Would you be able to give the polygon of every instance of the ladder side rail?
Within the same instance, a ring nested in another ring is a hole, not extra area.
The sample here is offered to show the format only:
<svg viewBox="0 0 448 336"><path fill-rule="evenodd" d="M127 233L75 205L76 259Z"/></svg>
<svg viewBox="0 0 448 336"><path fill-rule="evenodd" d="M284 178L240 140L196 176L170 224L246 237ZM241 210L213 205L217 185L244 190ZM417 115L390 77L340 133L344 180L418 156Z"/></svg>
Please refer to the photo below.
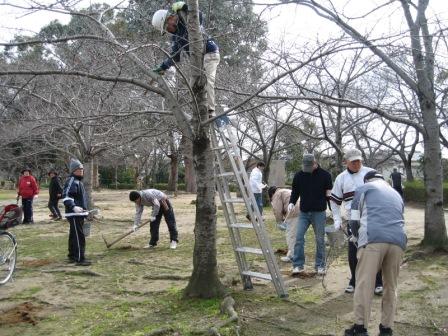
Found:
<svg viewBox="0 0 448 336"><path fill-rule="evenodd" d="M280 296L286 296L287 294L277 261L276 261L270 241L268 238L268 234L263 222L261 214L256 203L256 201L249 183L249 179L247 173L240 157L237 151L238 147L230 125L228 124L224 126L224 127L227 132L228 138L230 141L232 150L235 155L230 158L230 161L234 170L239 172L236 176L240 187L241 186L247 186L244 188L240 188L250 216L251 209L255 216L255 222L253 219L252 221L256 234L263 251L268 269L272 276L274 285ZM225 140L225 134L223 130L220 130L221 138ZM229 149L230 146L223 140L225 146ZM234 160L236 156L238 160Z"/></svg>
<svg viewBox="0 0 448 336"><path fill-rule="evenodd" d="M232 245L242 281L244 289L252 289L253 285L250 276L244 274L244 272L249 270L245 254L238 251L237 248L242 246L242 240L239 231L231 226L236 220L233 204L224 202L225 198L230 198L230 191L224 177L218 178L216 173L224 173L224 168L223 159L221 153L215 151L215 181L223 210ZM218 143L215 133L212 128L212 146L217 147Z"/></svg>
<svg viewBox="0 0 448 336"><path fill-rule="evenodd" d="M228 126L225 126L218 129L222 141L227 151L232 168L235 173L236 178L250 217L260 223L262 220L261 214L259 210L253 193L250 188L249 181L247 174L242 163L242 160L237 151L236 142L232 141L232 134L229 130ZM228 143L225 141L226 135L223 131L223 127L225 127L230 138Z"/></svg>

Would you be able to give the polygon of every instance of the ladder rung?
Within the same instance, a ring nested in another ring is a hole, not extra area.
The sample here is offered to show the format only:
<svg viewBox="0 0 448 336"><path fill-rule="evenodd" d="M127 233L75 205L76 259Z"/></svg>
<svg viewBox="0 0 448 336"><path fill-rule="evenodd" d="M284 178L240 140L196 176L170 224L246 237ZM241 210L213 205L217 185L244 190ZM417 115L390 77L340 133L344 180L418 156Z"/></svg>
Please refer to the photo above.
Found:
<svg viewBox="0 0 448 336"><path fill-rule="evenodd" d="M252 229L254 228L252 224L242 223L236 223L229 225L234 228L241 228L248 229Z"/></svg>
<svg viewBox="0 0 448 336"><path fill-rule="evenodd" d="M272 276L269 274L257 272L251 271L243 271L242 274L247 276L259 278L266 280L272 281Z"/></svg>
<svg viewBox="0 0 448 336"><path fill-rule="evenodd" d="M228 198L230 199L225 199L224 202L229 203L244 203L244 199L242 198Z"/></svg>
<svg viewBox="0 0 448 336"><path fill-rule="evenodd" d="M217 177L233 177L235 176L234 172L223 172L225 173L216 174Z"/></svg>
<svg viewBox="0 0 448 336"><path fill-rule="evenodd" d="M240 247L236 248L236 250L237 252L250 253L262 255L263 253L263 251L261 249L249 247Z"/></svg>

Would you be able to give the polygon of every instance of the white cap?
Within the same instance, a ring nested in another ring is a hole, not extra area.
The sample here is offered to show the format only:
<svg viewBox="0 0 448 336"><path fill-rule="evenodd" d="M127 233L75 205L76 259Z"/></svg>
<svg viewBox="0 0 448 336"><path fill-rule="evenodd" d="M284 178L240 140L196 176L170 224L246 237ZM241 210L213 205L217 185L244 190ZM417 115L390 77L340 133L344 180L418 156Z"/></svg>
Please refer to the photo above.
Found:
<svg viewBox="0 0 448 336"><path fill-rule="evenodd" d="M348 150L347 150L345 154L345 159L348 161L362 160L362 156L361 151L355 148L353 148Z"/></svg>

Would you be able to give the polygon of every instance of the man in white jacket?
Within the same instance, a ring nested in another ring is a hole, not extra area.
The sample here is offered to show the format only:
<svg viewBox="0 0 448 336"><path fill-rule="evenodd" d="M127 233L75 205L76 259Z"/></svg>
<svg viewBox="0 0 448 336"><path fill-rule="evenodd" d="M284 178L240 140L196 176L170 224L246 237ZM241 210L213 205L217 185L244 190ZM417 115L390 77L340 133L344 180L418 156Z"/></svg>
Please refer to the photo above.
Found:
<svg viewBox="0 0 448 336"><path fill-rule="evenodd" d="M261 215L263 214L263 205L262 190L267 186L263 182L262 172L265 168L265 164L262 162L258 162L255 168L251 171L249 180L250 184L250 186L254 195Z"/></svg>
<svg viewBox="0 0 448 336"><path fill-rule="evenodd" d="M330 203L333 216L335 229L347 229L347 220L350 219L351 205L356 188L364 185L364 176L374 169L363 166L361 153L358 149L354 148L346 151L345 156L346 169L337 176L332 189L330 199ZM357 263L357 247L352 241L348 241L348 258L351 275L350 281L345 290L348 293L354 293L356 282L355 272ZM383 288L381 272L378 272L376 281L375 294L381 295ZM345 210L343 215L341 212L342 207Z"/></svg>

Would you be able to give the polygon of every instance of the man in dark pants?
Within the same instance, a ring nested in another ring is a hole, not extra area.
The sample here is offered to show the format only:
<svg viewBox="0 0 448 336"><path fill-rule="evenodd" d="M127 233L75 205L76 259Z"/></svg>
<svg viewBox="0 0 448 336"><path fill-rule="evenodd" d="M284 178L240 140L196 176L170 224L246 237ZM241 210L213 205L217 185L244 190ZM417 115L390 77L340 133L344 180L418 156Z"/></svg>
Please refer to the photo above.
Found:
<svg viewBox="0 0 448 336"><path fill-rule="evenodd" d="M174 214L172 206L166 194L156 189L146 189L148 190L136 191L131 191L129 197L130 201L135 202L136 210L133 229L137 230L141 222L141 217L145 206L152 206L152 212L150 216L150 235L151 235L148 248L153 248L156 246L159 239L159 228L162 215L164 217L169 230L170 238L170 249L177 249L178 235Z"/></svg>
<svg viewBox="0 0 448 336"><path fill-rule="evenodd" d="M51 212L51 215L53 219L57 221L62 219L61 213L58 207L58 202L62 195L62 189L58 176L58 174L55 169L51 169L48 174L50 176L49 193L49 198L48 207Z"/></svg>
<svg viewBox="0 0 448 336"><path fill-rule="evenodd" d="M398 172L398 170L397 168L393 168L393 171L390 176L392 183L392 187L403 197L402 178L402 173Z"/></svg>
<svg viewBox="0 0 448 336"><path fill-rule="evenodd" d="M354 194L356 188L364 184L364 176L374 169L363 166L361 153L358 149L354 148L346 151L345 156L346 169L336 177L333 188L331 192L330 202L334 220L334 225L335 229L347 229L349 234L351 233L346 224L348 219L350 218L351 204ZM348 241L348 259L351 275L349 284L344 291L347 293L353 293L355 290L356 281L357 249L356 245L352 241ZM379 271L376 278L375 294L381 295L383 291L383 287L381 271ZM346 219L344 221L341 213L342 203L345 210Z"/></svg>
<svg viewBox="0 0 448 336"><path fill-rule="evenodd" d="M87 195L82 181L84 172L82 163L75 159L71 159L69 166L69 171L71 175L65 183L62 196L65 207L65 215L70 225L68 247L68 262L74 262L80 266L87 266L91 264L91 262L85 259L85 237L83 228L84 220L88 215L87 207Z"/></svg>

